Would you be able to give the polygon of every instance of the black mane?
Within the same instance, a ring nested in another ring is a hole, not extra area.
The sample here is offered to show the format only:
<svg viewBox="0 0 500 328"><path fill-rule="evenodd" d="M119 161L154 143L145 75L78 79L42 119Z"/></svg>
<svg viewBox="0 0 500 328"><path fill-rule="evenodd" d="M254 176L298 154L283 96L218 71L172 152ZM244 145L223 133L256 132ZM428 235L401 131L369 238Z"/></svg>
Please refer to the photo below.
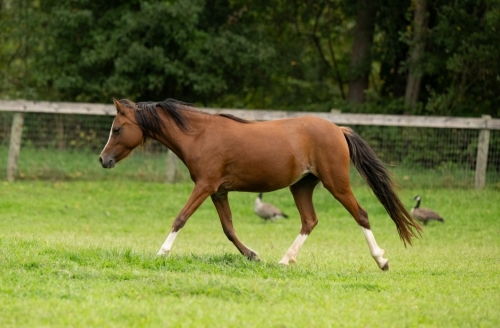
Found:
<svg viewBox="0 0 500 328"><path fill-rule="evenodd" d="M122 105L135 110L135 118L143 133L145 142L149 138L154 138L162 135L163 134L162 130L165 126L158 113L157 106L162 108L166 113L170 115L176 124L182 131L187 132L190 130L189 122L184 114L184 111L195 111L201 114L212 115L201 111L197 111L190 104L170 98L160 102L140 102L135 104L131 101L126 99L118 100ZM252 121L247 120L228 114L216 114L216 115L234 120L243 123L251 123Z"/></svg>
<svg viewBox="0 0 500 328"><path fill-rule="evenodd" d="M245 123L252 123L253 121L248 120L235 116L231 114L223 113L219 113L221 114L217 114L217 115L228 118L234 120L238 122Z"/></svg>

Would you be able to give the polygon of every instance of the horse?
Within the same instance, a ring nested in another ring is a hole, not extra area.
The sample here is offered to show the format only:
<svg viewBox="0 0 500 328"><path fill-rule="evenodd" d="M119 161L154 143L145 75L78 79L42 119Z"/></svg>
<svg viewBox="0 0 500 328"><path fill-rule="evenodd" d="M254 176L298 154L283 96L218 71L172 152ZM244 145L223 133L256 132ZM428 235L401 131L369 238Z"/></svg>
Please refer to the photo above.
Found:
<svg viewBox="0 0 500 328"><path fill-rule="evenodd" d="M170 232L158 252L161 257L169 254L179 231L203 202L210 196L216 209L225 235L245 257L251 260L260 260L258 254L240 241L233 226L228 197L229 191L257 192L269 192L288 187L292 195L301 219L301 230L278 264L296 263L298 252L318 222L312 200L313 192L319 181L342 204L362 229L371 255L381 270L389 270L389 261L384 256L385 251L379 247L371 230L367 212L359 205L351 189L349 173L351 161L364 179L396 225L397 231L405 247L412 244L412 238L420 236L422 229L407 211L396 194L396 187L392 174L365 141L350 128L338 126L331 122L314 116L308 116L267 121L252 121L223 113L213 114L207 113L186 103L171 99L158 102L135 102L125 99L119 100L113 99L117 112L112 124L108 141L98 159L103 168L112 168L135 148L151 138L157 140L178 156L188 169L194 185L191 195L174 221Z"/></svg>

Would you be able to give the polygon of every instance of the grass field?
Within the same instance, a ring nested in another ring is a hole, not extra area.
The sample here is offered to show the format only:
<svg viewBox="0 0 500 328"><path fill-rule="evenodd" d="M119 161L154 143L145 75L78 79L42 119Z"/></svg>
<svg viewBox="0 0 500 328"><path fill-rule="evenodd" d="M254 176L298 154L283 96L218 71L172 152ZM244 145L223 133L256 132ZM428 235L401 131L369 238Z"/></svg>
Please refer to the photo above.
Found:
<svg viewBox="0 0 500 328"><path fill-rule="evenodd" d="M277 264L298 233L300 222L290 194L285 190L264 195L264 199L277 205L290 215L290 219L264 224L252 211L255 194L230 193L235 226L241 240L260 254L262 262L251 262L242 257L223 234L216 212L209 200L197 211L177 237L171 258L157 258L155 254L167 236L172 221L185 202L191 189L191 183L172 185L153 183L109 180L104 182L48 182L26 181L14 183L0 182L0 326L7 327L274 327L500 327L500 194L496 191L425 189L402 190L401 198L409 209L413 204L412 197L418 193L423 197L423 206L434 208L445 217L446 222L427 225L422 238L406 249L398 238L395 226L366 187L354 187L359 203L369 212L374 234L390 261L390 272L381 272L370 255L362 233L350 216L323 188L317 188L315 203L320 222L300 252L297 265L282 267Z"/></svg>

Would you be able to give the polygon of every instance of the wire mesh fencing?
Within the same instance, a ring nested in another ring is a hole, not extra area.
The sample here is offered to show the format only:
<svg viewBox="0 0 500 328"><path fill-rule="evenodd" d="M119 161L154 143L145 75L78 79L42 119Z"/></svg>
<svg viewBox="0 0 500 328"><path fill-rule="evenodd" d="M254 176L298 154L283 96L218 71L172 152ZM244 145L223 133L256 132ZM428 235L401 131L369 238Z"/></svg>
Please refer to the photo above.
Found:
<svg viewBox="0 0 500 328"><path fill-rule="evenodd" d="M475 183L475 178L479 130L471 129L436 128L399 127L391 126L353 126L353 129L367 141L380 159L384 162L397 177L400 185L405 186L434 187L473 187ZM492 130L490 136L487 168L486 184L490 187L500 187L500 131Z"/></svg>
<svg viewBox="0 0 500 328"><path fill-rule="evenodd" d="M112 170L104 170L98 161L99 155L108 139L113 117L97 115L78 115L35 113L25 113L20 154L19 153L17 179L42 180L73 180L126 179L149 181L164 181L167 173L167 148L155 141L150 141L134 150L128 158L118 164L118 167ZM0 129L0 177L5 178L10 131L10 123L13 117L13 113L0 113L1 122Z"/></svg>
<svg viewBox="0 0 500 328"><path fill-rule="evenodd" d="M135 150L128 158L119 163L114 170L103 170L98 161L99 154L107 141L113 116L40 113L25 113L20 154L19 153L17 179L34 180L80 180L125 179L148 181L166 181L168 172L167 161L168 149L154 140ZM479 130L469 129L353 125L352 128L369 143L381 160L385 162L397 178L400 186L437 187L474 187ZM486 181L486 187L500 188L500 130L491 130L489 142ZM5 178L13 112L0 112L0 180ZM176 179L181 181L189 179L189 172L181 164ZM354 183L360 179L352 168Z"/></svg>

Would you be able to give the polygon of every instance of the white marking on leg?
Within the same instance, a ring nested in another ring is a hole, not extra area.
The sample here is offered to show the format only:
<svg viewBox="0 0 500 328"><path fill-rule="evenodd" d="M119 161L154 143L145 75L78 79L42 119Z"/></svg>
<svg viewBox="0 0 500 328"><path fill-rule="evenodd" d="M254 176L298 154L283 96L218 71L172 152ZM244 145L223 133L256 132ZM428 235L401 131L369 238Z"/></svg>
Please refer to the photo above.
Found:
<svg viewBox="0 0 500 328"><path fill-rule="evenodd" d="M379 268L383 269L387 265L388 261L388 260L383 257L385 251L378 246L371 230L361 227L365 236L367 242L372 256L378 264Z"/></svg>
<svg viewBox="0 0 500 328"><path fill-rule="evenodd" d="M172 247L174 241L178 232L174 232L172 231L168 236L158 252L157 255L167 255L169 254Z"/></svg>
<svg viewBox="0 0 500 328"><path fill-rule="evenodd" d="M301 247L304 243L308 236L309 235L303 234L299 234L294 241L282 259L279 263L280 264L288 265L290 262L295 263L296 263L296 258L299 251Z"/></svg>

